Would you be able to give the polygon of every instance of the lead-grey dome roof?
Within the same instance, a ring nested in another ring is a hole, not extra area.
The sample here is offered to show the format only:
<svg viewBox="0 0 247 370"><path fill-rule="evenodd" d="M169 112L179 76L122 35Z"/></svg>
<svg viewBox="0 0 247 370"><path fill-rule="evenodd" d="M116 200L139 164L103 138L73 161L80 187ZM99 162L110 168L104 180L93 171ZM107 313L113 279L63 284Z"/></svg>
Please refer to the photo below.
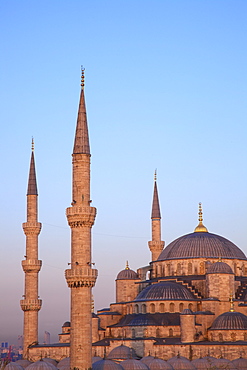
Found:
<svg viewBox="0 0 247 370"><path fill-rule="evenodd" d="M125 268L125 269L119 272L117 276L116 280L134 280L138 279L138 276L136 272L128 268Z"/></svg>
<svg viewBox="0 0 247 370"><path fill-rule="evenodd" d="M169 281L163 281L165 282L160 282L149 286L147 287L139 293L135 300L135 301L146 300L157 300L155 299L174 300L178 299L181 300L191 300L195 299L195 298L191 292L181 284Z"/></svg>
<svg viewBox="0 0 247 370"><path fill-rule="evenodd" d="M245 255L235 244L223 237L218 235L207 232L195 232L180 237L174 241L169 244L161 253L158 260L174 259L193 258L219 258L219 256L223 258L229 258L246 259Z"/></svg>
<svg viewBox="0 0 247 370"><path fill-rule="evenodd" d="M131 358L137 358L136 354L133 348L128 347L124 345L121 345L116 347L110 351L107 357L107 359L116 360L125 360Z"/></svg>
<svg viewBox="0 0 247 370"><path fill-rule="evenodd" d="M227 312L218 316L214 321L210 329L211 330L247 330L247 316L239 312Z"/></svg>
<svg viewBox="0 0 247 370"><path fill-rule="evenodd" d="M210 265L208 269L207 270L207 274L221 273L228 274L233 274L233 272L231 268L227 263L220 261L219 261Z"/></svg>
<svg viewBox="0 0 247 370"><path fill-rule="evenodd" d="M139 360L133 359L128 359L126 360L121 362L122 367L126 370L149 370L148 366L144 363Z"/></svg>
<svg viewBox="0 0 247 370"><path fill-rule="evenodd" d="M123 367L119 364L118 364L111 360L102 359L98 361L97 361L92 364L92 369L95 370L123 370Z"/></svg>

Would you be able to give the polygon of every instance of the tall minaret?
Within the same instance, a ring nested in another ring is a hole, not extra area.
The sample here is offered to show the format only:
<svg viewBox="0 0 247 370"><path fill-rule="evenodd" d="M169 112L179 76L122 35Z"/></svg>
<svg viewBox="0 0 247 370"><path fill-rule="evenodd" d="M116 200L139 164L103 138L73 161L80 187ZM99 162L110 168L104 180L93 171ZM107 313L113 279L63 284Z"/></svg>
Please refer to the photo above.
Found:
<svg viewBox="0 0 247 370"><path fill-rule="evenodd" d="M38 207L37 200L38 196L36 179L34 155L34 144L32 139L32 149L28 184L27 195L27 222L23 223L23 229L26 236L26 251L25 260L22 261L22 267L25 273L25 289L24 298L20 302L21 307L24 312L23 353L23 358L28 358L28 346L33 344L38 343L38 312L41 308L42 301L39 299L38 292L38 274L41 268L42 261L38 259L38 236L40 232L42 224L37 222L38 214Z"/></svg>
<svg viewBox="0 0 247 370"><path fill-rule="evenodd" d="M68 285L71 290L71 324L70 347L70 365L71 369L85 370L92 367L92 314L91 310L92 300L92 288L95 284L97 276L97 269L92 269L91 250L91 229L94 223L96 212L96 208L90 206L90 151L87 122L84 92L84 69L82 69L81 90L73 154L72 153L73 175L72 207L67 208L66 213L68 223L71 228L71 268L66 270L65 274Z"/></svg>
<svg viewBox="0 0 247 370"><path fill-rule="evenodd" d="M157 185L156 181L157 181L156 173L155 171L154 180L154 187L153 200L151 217L152 223L152 241L148 241L149 248L152 254L152 261L156 261L158 258L164 247L164 241L161 240L161 224L160 226L161 215L160 211L158 194Z"/></svg>

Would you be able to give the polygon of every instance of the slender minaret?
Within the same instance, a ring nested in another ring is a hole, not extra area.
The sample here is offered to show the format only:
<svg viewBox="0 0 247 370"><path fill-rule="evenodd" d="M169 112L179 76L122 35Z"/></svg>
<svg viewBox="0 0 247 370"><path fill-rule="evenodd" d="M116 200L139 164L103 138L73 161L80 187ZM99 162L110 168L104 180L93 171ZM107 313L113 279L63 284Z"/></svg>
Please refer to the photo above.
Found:
<svg viewBox="0 0 247 370"><path fill-rule="evenodd" d="M66 213L68 223L71 228L71 268L66 270L65 274L68 285L71 290L71 324L70 347L70 365L71 369L85 370L92 367L92 314L91 310L92 300L92 288L95 284L97 276L97 269L92 269L91 250L91 229L94 223L96 212L96 208L90 206L90 151L87 122L84 92L84 69L82 69L81 90L79 107L74 145L72 157L73 173L72 207L67 208Z"/></svg>
<svg viewBox="0 0 247 370"><path fill-rule="evenodd" d="M152 261L156 261L158 258L164 247L165 242L161 240L161 222L160 224L161 216L159 202L157 186L156 180L157 181L156 171L155 170L154 181L154 187L153 200L151 217L152 223L152 241L148 241L149 248L152 254Z"/></svg>
<svg viewBox="0 0 247 370"><path fill-rule="evenodd" d="M42 301L39 299L38 292L38 274L41 268L42 261L38 259L38 236L40 232L42 224L37 222L38 214L38 207L37 200L38 196L36 179L34 155L34 144L32 139L32 149L28 184L27 195L27 222L23 223L23 229L26 236L26 251L25 260L22 261L22 267L25 273L25 289L24 298L20 302L21 308L24 312L23 350L23 358L28 358L28 346L38 343L38 312L41 308Z"/></svg>

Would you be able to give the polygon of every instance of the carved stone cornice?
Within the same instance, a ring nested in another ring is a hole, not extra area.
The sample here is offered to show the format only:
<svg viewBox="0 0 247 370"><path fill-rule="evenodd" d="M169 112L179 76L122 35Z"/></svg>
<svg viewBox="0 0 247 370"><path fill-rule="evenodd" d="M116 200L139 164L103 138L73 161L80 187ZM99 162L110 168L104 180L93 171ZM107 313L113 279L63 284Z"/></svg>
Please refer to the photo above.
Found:
<svg viewBox="0 0 247 370"><path fill-rule="evenodd" d="M41 308L42 304L42 300L40 299L23 299L21 300L20 301L21 309L24 311L39 311Z"/></svg>
<svg viewBox="0 0 247 370"><path fill-rule="evenodd" d="M149 248L152 251L162 251L164 249L164 245L165 245L164 241L150 241L148 242Z"/></svg>
<svg viewBox="0 0 247 370"><path fill-rule="evenodd" d="M89 267L81 267L83 268L79 268L69 269L65 270L65 277L67 281L67 283L70 288L75 287L87 287L91 288L94 287L97 277L98 273L97 269L92 269Z"/></svg>
<svg viewBox="0 0 247 370"><path fill-rule="evenodd" d="M38 273L40 270L42 265L42 261L41 260L33 259L27 259L22 261L22 267L25 273L28 272L34 272Z"/></svg>
<svg viewBox="0 0 247 370"><path fill-rule="evenodd" d="M97 211L95 207L90 207L74 206L66 209L66 214L69 226L72 228L83 227L91 227L93 226Z"/></svg>
<svg viewBox="0 0 247 370"><path fill-rule="evenodd" d="M42 224L38 222L26 222L22 224L23 229L26 236L29 235L39 235L39 234L41 230Z"/></svg>

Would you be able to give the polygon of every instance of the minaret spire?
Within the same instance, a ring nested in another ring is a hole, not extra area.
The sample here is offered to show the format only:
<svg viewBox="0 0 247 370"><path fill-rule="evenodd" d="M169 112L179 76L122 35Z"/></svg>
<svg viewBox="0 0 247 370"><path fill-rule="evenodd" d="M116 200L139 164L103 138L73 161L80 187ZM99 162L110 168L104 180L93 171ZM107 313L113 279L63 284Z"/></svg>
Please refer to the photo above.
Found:
<svg viewBox="0 0 247 370"><path fill-rule="evenodd" d="M96 208L91 207L90 192L90 154L87 121L84 94L84 69L82 69L82 86L79 105L77 124L74 144L74 148L72 156L73 172L72 206L66 209L66 213L69 225L71 229L71 268L65 271L65 275L68 285L71 290L71 315L70 364L71 369L85 370L92 368L92 316L91 312L92 298L92 288L95 284L97 276L97 270L92 268L91 245L91 231L96 215Z"/></svg>
<svg viewBox="0 0 247 370"><path fill-rule="evenodd" d="M86 109L84 91L84 72L85 70L82 66L81 71L81 89L79 105L77 121L76 132L75 136L73 154L89 154L90 156L90 149L89 140L88 129L87 120Z"/></svg>
<svg viewBox="0 0 247 370"><path fill-rule="evenodd" d="M38 312L41 308L42 302L39 298L38 293L38 274L41 268L42 261L38 259L38 236L40 232L42 224L37 222L38 214L38 208L37 199L38 195L36 177L34 155L34 144L32 139L32 149L29 173L27 195L27 222L23 223L23 229L26 236L26 247L25 260L22 261L22 265L25 275L25 289L24 298L20 302L21 307L24 312L24 326L23 335L24 339L23 344L23 358L28 358L28 348L30 345L38 343Z"/></svg>
<svg viewBox="0 0 247 370"><path fill-rule="evenodd" d="M158 194L157 183L157 174L155 170L154 179L154 184L153 199L151 216L152 224L152 241L149 241L149 247L152 254L152 261L153 261L157 260L160 254L164 247L164 241L161 240L161 226L160 222L161 218L161 214L160 210Z"/></svg>

